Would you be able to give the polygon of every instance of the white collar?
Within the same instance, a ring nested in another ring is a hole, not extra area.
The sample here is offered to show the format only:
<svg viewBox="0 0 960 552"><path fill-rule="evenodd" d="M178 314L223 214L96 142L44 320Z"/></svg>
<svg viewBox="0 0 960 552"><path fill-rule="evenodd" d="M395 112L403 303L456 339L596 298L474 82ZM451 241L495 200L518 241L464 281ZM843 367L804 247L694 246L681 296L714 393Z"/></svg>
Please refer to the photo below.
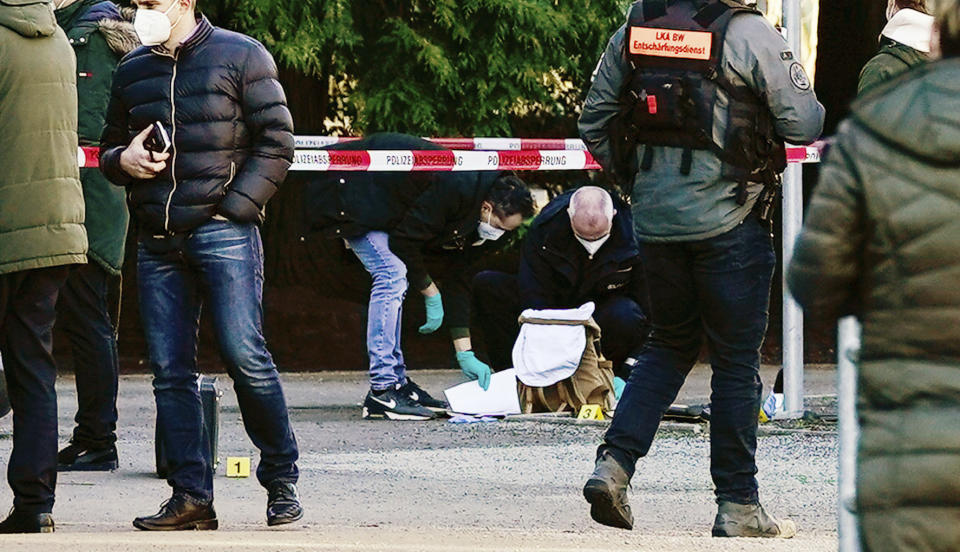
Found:
<svg viewBox="0 0 960 552"><path fill-rule="evenodd" d="M930 41L934 17L911 9L901 9L890 19L880 35L924 53L930 53Z"/></svg>

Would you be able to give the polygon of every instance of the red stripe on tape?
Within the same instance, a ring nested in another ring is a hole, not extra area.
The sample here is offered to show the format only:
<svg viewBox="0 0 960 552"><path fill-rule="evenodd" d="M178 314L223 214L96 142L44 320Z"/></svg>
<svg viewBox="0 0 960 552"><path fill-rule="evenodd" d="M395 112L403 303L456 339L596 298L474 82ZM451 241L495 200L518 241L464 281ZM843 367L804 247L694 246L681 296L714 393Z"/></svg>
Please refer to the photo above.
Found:
<svg viewBox="0 0 960 552"><path fill-rule="evenodd" d="M431 142L446 148L457 150L475 150L475 143L474 138L427 138Z"/></svg>
<svg viewBox="0 0 960 552"><path fill-rule="evenodd" d="M82 147L85 159L83 167L88 168L94 168L99 167L99 161L100 151L98 147Z"/></svg>
<svg viewBox="0 0 960 552"><path fill-rule="evenodd" d="M786 150L787 163L799 163L805 161L807 157L807 147L787 147Z"/></svg>
<svg viewBox="0 0 960 552"><path fill-rule="evenodd" d="M456 163L454 151L440 150L435 151L429 150L419 150L413 152L414 163L412 171L451 171Z"/></svg>
<svg viewBox="0 0 960 552"><path fill-rule="evenodd" d="M520 151L504 151L498 152L499 160L499 170L539 170L542 159L539 151Z"/></svg>
<svg viewBox="0 0 960 552"><path fill-rule="evenodd" d="M339 170L356 171L362 171L366 169L370 166L370 154L366 151L329 150L330 166L331 171Z"/></svg>

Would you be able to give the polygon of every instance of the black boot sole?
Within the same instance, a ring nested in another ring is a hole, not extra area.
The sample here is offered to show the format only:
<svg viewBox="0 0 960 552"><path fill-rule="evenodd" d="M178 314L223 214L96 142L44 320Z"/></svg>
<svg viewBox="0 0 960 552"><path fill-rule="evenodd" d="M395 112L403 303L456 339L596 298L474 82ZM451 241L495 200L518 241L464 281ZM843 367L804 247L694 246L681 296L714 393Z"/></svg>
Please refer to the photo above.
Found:
<svg viewBox="0 0 960 552"><path fill-rule="evenodd" d="M80 471L84 472L103 471L114 471L118 469L118 461L107 461L109 462L80 464L57 464L57 472Z"/></svg>
<svg viewBox="0 0 960 552"><path fill-rule="evenodd" d="M616 528L633 530L633 521L629 506L624 506L625 510L617 507L614 494L605 481L598 479L589 479L583 490L583 494L587 502L591 504L591 516L593 520L600 524Z"/></svg>
<svg viewBox="0 0 960 552"><path fill-rule="evenodd" d="M267 522L268 526L276 526L288 524L298 521L303 518L303 512L302 510L295 516L290 516L276 517L272 518L268 517Z"/></svg>
<svg viewBox="0 0 960 552"><path fill-rule="evenodd" d="M139 520L134 520L133 525L138 529L146 531L177 531L200 530L214 530L218 529L218 520L215 518L207 520L197 520L177 525L155 525L143 522Z"/></svg>

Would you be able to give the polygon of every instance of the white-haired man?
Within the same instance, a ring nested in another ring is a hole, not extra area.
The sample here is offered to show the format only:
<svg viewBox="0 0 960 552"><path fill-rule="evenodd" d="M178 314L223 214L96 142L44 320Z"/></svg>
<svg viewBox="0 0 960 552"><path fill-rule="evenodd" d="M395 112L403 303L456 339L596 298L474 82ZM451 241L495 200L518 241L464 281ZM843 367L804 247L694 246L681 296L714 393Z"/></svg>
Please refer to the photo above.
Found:
<svg viewBox="0 0 960 552"><path fill-rule="evenodd" d="M587 186L562 194L546 205L534 221L524 240L518 274L490 271L478 273L473 282L474 308L485 339L492 368L498 370L511 366L511 350L519 330L517 319L523 309L575 308L589 301L597 303L594 318L601 328L601 345L604 355L614 363L615 373L625 380L630 370L623 363L644 341L647 331L647 323L644 311L645 290L629 208L602 188Z"/></svg>

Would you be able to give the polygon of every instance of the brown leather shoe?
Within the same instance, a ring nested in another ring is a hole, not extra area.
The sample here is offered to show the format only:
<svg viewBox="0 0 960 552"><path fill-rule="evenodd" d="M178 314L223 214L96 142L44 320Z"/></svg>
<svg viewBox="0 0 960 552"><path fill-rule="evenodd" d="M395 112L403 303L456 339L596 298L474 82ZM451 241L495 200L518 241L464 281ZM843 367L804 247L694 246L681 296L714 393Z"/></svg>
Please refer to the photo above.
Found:
<svg viewBox="0 0 960 552"><path fill-rule="evenodd" d="M779 538L792 538L797 532L797 526L792 520L775 518L769 515L759 503L753 504L739 504L731 502L719 502L718 511L712 531L712 537L756 537Z"/></svg>
<svg viewBox="0 0 960 552"><path fill-rule="evenodd" d="M633 516L627 499L628 475L622 466L607 452L603 452L597 459L594 471L590 479L586 482L583 492L585 498L591 505L591 516L597 523L617 528L632 530L633 526Z"/></svg>
<svg viewBox="0 0 960 552"><path fill-rule="evenodd" d="M214 530L218 529L218 523L212 502L203 502L183 493L175 492L171 498L162 504L158 513L152 516L138 517L132 522L135 527L142 530L163 531L192 530Z"/></svg>

